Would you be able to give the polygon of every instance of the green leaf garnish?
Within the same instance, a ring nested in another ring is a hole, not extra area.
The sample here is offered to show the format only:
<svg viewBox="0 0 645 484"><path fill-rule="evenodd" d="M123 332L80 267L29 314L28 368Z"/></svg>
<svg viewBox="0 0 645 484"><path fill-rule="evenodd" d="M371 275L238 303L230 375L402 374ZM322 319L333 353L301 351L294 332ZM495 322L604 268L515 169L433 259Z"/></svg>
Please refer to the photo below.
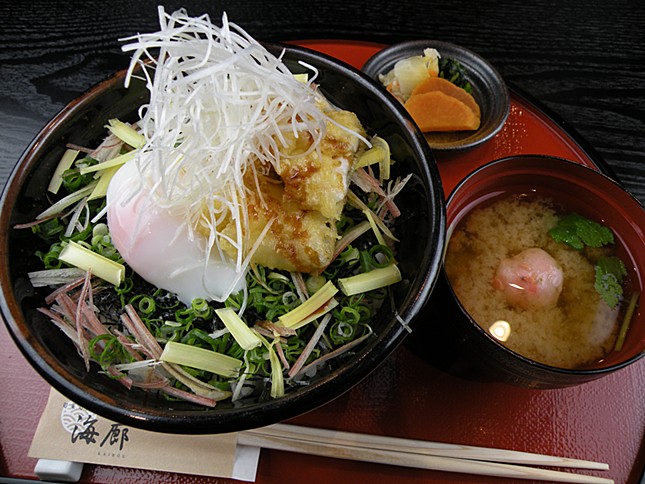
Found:
<svg viewBox="0 0 645 484"><path fill-rule="evenodd" d="M611 256L612 257L601 257L598 261L595 267L595 282L594 286L597 291L610 308L615 308L621 300L623 295L622 282L627 273L624 263L619 258Z"/></svg>
<svg viewBox="0 0 645 484"><path fill-rule="evenodd" d="M564 243L577 250L582 250L586 246L596 248L614 243L614 236L611 229L577 214L573 213L561 217L555 227L550 230L549 234L555 241ZM595 279L594 288L609 307L613 309L621 302L623 295L622 282L627 273L624 263L617 257L612 256L599 258L595 267Z"/></svg>
<svg viewBox="0 0 645 484"><path fill-rule="evenodd" d="M595 248L614 243L614 239L613 232L607 227L574 213L563 216L560 218L556 226L548 232L555 241L565 243L575 249L581 250L586 246Z"/></svg>
<svg viewBox="0 0 645 484"><path fill-rule="evenodd" d="M454 59L441 57L439 60L439 76L448 80L454 84L462 88L467 92L472 94L473 89L472 85L468 82L466 75L466 70L460 62Z"/></svg>

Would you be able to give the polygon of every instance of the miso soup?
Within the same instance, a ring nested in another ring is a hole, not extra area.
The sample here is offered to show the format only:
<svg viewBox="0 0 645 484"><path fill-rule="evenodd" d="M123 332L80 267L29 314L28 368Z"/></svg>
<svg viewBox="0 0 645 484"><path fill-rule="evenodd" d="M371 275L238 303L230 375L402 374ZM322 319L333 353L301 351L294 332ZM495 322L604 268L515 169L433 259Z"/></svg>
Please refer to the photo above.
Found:
<svg viewBox="0 0 645 484"><path fill-rule="evenodd" d="M565 211L549 198L520 195L505 195L482 204L457 223L449 241L445 261L445 269L451 285L461 304L478 324L510 349L533 360L556 367L571 369L584 367L600 360L613 348L622 319L626 298L630 296L629 277L625 277L623 301L612 309L600 296L595 287L595 266L599 258L614 255L617 247L613 244L599 248L574 249L564 243L555 241L549 233ZM523 284L528 279L535 286L533 292ZM519 278L520 283L513 282L512 277Z"/></svg>

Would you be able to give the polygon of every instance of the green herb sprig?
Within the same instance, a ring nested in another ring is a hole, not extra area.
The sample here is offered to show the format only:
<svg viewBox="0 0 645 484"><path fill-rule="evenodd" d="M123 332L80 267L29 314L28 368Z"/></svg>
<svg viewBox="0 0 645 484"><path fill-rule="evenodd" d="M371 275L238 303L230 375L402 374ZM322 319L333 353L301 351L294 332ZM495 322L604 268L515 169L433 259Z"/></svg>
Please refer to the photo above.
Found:
<svg viewBox="0 0 645 484"><path fill-rule="evenodd" d="M597 248L614 243L614 239L613 232L607 227L579 215L575 213L571 213L560 218L556 226L548 232L555 241L565 243L575 249L581 250L586 246Z"/></svg>
<svg viewBox="0 0 645 484"><path fill-rule="evenodd" d="M598 248L615 243L614 234L610 228L575 213L571 213L560 217L557 224L549 231L549 235L557 242L564 243L577 250L582 250L586 247ZM622 301L623 295L622 283L627 274L625 265L617 256L600 257L595 266L595 279L594 288L609 307L613 309Z"/></svg>
<svg viewBox="0 0 645 484"><path fill-rule="evenodd" d="M617 257L612 256L610 257L601 257L598 261L595 267L595 281L594 288L602 297L609 307L614 308L621 302L623 294L622 284L623 280L627 273L624 263Z"/></svg>

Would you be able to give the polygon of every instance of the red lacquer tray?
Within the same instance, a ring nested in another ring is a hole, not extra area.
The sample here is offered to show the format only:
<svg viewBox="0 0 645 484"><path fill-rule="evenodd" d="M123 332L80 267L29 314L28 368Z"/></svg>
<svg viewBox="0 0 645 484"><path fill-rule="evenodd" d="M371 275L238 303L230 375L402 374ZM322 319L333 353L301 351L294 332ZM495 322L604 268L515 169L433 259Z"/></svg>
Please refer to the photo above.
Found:
<svg viewBox="0 0 645 484"><path fill-rule="evenodd" d="M442 372L418 357L404 344L374 372L356 387L333 402L291 421L295 424L434 441L503 448L607 462L611 470L587 473L613 479L618 483L637 484L645 462L645 359L625 369L596 381L572 388L553 390L528 390L497 383L473 381ZM604 163L567 125L512 87L510 115L502 131L489 143L466 153L436 155L446 195L469 172L488 161L515 154L546 154L558 156L604 171ZM26 455L39 418L47 399L49 388L21 356L4 327L0 324L0 371L2 386L0 393L0 475L33 478L36 461ZM371 483L494 483L501 479L379 465L263 450L256 483L292 483L367 482ZM85 465L83 482L227 483L232 481L122 468ZM298 44L330 54L360 68L366 60L384 46L367 43L336 41L305 41Z"/></svg>

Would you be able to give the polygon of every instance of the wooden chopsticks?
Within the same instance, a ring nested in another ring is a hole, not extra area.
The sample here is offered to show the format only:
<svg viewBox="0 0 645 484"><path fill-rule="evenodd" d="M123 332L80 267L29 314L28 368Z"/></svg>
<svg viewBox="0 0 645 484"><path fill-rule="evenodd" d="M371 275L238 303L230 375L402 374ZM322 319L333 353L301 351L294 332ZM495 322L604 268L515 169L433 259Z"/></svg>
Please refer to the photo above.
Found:
<svg viewBox="0 0 645 484"><path fill-rule="evenodd" d="M611 479L525 466L521 464L600 470L606 470L610 467L605 463L500 449L459 445L355 433L282 424L268 426L238 433L238 444L314 455L426 469L501 477L576 483L605 484L614 483Z"/></svg>

